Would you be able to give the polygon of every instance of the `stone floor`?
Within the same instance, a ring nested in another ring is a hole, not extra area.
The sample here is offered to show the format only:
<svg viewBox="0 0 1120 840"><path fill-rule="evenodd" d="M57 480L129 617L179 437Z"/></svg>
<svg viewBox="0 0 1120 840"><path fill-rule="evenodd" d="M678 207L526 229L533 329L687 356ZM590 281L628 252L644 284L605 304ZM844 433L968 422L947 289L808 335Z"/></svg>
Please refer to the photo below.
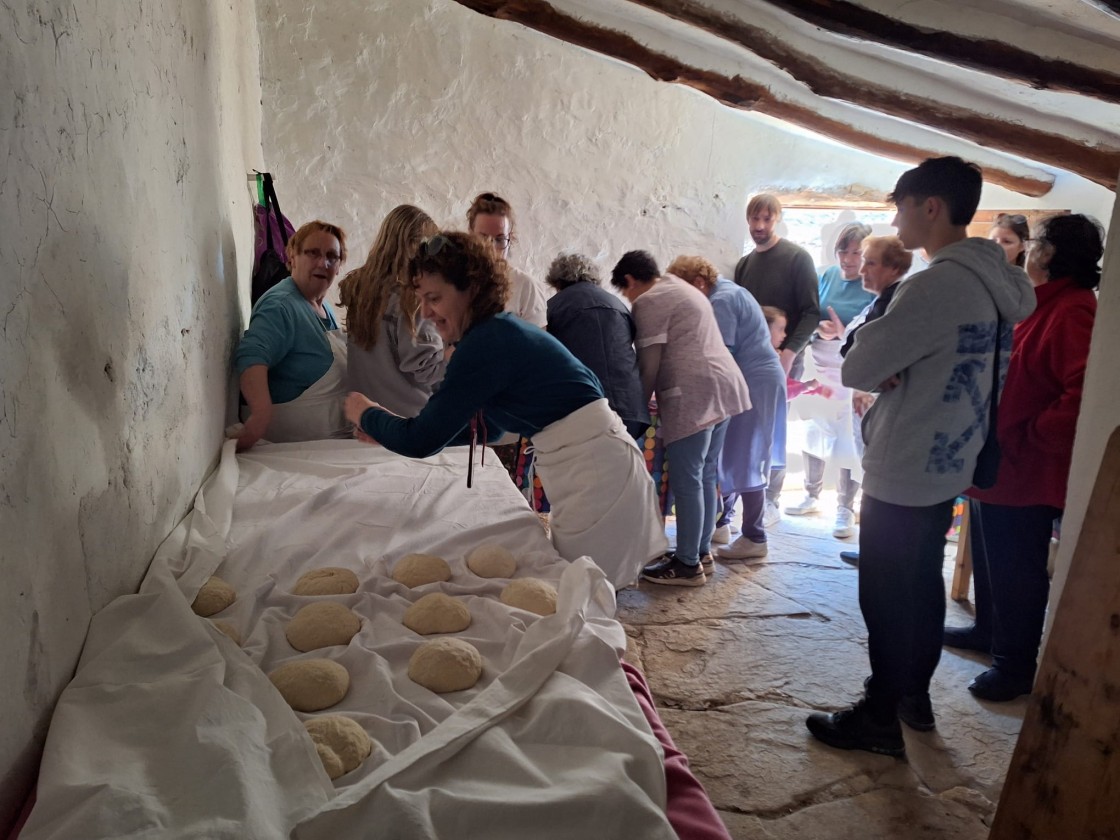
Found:
<svg viewBox="0 0 1120 840"><path fill-rule="evenodd" d="M714 576L704 588L660 587L646 583L619 594L619 616L629 635L631 660L644 670L673 739L686 754L733 837L829 840L986 838L1025 709L1025 698L1006 704L981 703L965 690L969 680L987 666L984 657L945 649L931 691L939 727L932 733L916 733L904 727L908 759L834 750L811 739L803 723L809 711L836 709L856 699L867 671L866 636L857 601L857 570L839 559L838 551L857 542L831 537L833 504L825 503L822 515L786 518L771 534L768 560L753 565L717 561ZM949 602L949 623L963 624L971 620L967 607ZM947 549L946 582L952 574L952 544Z"/></svg>

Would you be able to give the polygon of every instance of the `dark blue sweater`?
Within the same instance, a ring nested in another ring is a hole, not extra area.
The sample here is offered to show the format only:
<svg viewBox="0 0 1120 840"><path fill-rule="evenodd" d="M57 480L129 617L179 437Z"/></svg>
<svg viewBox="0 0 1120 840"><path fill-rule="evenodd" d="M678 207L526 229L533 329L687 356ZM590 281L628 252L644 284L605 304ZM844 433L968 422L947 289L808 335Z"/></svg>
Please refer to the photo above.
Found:
<svg viewBox="0 0 1120 840"><path fill-rule="evenodd" d="M427 457L449 446L469 442L469 421L480 410L484 415L487 439L492 442L507 430L529 438L546 426L604 396L598 378L549 333L504 312L469 328L451 356L442 384L418 416L412 419L395 417L382 410L370 408L362 416L361 428L387 449L409 457Z"/></svg>

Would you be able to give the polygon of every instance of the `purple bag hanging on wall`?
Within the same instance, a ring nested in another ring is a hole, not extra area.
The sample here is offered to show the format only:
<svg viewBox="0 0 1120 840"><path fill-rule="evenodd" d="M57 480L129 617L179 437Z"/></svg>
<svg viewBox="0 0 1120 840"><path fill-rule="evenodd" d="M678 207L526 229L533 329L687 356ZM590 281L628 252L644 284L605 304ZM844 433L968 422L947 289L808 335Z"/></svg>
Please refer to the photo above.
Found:
<svg viewBox="0 0 1120 840"><path fill-rule="evenodd" d="M251 305L255 305L257 301L267 290L291 274L286 265L285 247L289 238L294 232L294 227L283 215L280 209L270 173L261 173L264 202L255 206L255 256L251 289Z"/></svg>

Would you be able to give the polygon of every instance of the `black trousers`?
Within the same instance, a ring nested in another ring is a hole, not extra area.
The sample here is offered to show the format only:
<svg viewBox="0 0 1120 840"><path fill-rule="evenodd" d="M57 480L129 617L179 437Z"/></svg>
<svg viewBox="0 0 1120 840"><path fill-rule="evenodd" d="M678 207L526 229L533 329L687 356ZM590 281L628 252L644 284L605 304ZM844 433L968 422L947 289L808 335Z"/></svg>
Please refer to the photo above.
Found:
<svg viewBox="0 0 1120 840"><path fill-rule="evenodd" d="M1048 556L1054 521L1061 513L1060 509L1046 505L1013 507L970 500L970 544L973 556L977 622L978 629L991 631L993 665L1011 676L1030 679L1034 676L1049 595Z"/></svg>
<svg viewBox="0 0 1120 840"><path fill-rule="evenodd" d="M867 683L867 698L871 712L882 716L893 715L903 694L925 694L940 658L946 605L943 573L945 537L952 520L953 498L927 507L900 506L876 499L864 493L861 511L859 582L859 602L867 628L871 676Z"/></svg>

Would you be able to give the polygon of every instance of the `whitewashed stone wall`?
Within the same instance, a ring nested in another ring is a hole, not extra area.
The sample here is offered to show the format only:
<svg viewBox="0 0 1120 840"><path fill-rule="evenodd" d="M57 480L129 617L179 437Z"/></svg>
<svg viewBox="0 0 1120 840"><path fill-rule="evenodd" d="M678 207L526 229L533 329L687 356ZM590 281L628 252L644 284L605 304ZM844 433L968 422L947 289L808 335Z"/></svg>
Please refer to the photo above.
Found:
<svg viewBox="0 0 1120 840"><path fill-rule="evenodd" d="M442 224L460 226L471 197L487 188L507 196L518 214L519 242L510 259L540 276L560 249L582 249L607 269L629 248L649 248L664 263L680 252L704 253L726 271L740 254L746 232L743 210L747 196L762 186L829 189L852 184L888 191L906 166L829 142L764 117L734 112L689 89L657 82L635 69L512 24L487 18L448 0L343 0L312 6L303 0L259 0L265 153L286 212L297 223L319 216L342 225L352 237L351 267L363 258L385 213L398 203L418 203ZM1098 215L1111 206L1111 193L1074 176L1061 177L1052 205L994 188L986 192L984 206L1025 208L1089 203Z"/></svg>
<svg viewBox="0 0 1120 840"><path fill-rule="evenodd" d="M240 329L252 243L251 204L244 173L260 163L258 50L252 3L200 0L179 4L119 0L47 1L6 4L0 46L0 147L4 159L0 179L0 464L0 693L0 835L31 786L51 707L75 668L91 614L118 595L135 591L155 548L184 514L219 448L226 414L231 346Z"/></svg>

